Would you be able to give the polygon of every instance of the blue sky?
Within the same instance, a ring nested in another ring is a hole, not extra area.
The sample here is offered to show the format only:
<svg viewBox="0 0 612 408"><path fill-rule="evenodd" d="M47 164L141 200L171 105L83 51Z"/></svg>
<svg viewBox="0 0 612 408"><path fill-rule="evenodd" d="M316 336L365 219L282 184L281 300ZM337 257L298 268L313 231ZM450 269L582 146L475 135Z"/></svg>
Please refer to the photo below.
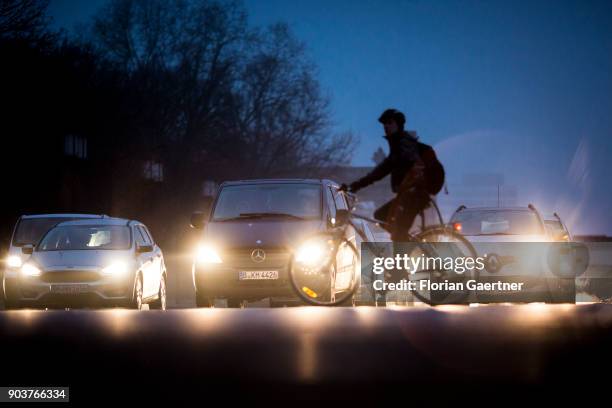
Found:
<svg viewBox="0 0 612 408"><path fill-rule="evenodd" d="M395 107L406 112L409 128L417 130L422 140L435 146L449 173L449 184L460 182L462 175L473 173L502 173L507 184L517 187L521 203L534 202L545 212L559 210L577 232L612 233L612 196L608 165L612 140L612 1L524 1L424 0L402 1L311 1L245 0L251 24L260 25L281 21L289 23L298 37L305 42L312 58L318 66L321 84L331 98L332 117L336 131L351 130L362 138L353 160L354 165L370 165L373 151L384 144L376 118L386 107ZM58 26L71 27L75 22L87 20L104 1L52 0L50 10Z"/></svg>

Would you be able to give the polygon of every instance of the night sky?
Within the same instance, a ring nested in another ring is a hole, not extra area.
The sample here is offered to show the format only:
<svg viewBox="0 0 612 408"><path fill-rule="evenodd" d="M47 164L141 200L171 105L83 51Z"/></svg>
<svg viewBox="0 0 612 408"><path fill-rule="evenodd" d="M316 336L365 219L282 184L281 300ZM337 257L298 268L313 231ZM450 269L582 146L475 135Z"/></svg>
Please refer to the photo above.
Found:
<svg viewBox="0 0 612 408"><path fill-rule="evenodd" d="M394 107L406 112L408 128L416 130L424 142L434 145L447 170L450 190L470 174L502 174L506 184L518 190L520 204L534 203L544 212L559 211L576 233L612 233L612 184L608 167L612 148L612 1L465 1L316 1L246 0L245 4L253 26L282 21L289 23L298 37L305 42L312 58L319 68L321 84L332 99L332 117L337 131L351 130L362 138L353 160L353 165L371 165L371 155L378 146L387 147L376 119L385 108ZM51 0L50 10L56 27L72 28L77 22L87 22L104 1Z"/></svg>

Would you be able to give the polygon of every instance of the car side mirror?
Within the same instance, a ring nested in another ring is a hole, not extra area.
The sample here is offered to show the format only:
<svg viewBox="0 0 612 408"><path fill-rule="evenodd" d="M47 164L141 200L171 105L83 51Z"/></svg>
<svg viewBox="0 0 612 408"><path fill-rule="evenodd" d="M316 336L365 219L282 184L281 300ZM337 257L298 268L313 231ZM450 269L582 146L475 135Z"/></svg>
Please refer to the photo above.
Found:
<svg viewBox="0 0 612 408"><path fill-rule="evenodd" d="M347 224L349 220L350 215L350 211L347 209L338 209L336 212L335 222L334 226L343 226Z"/></svg>
<svg viewBox="0 0 612 408"><path fill-rule="evenodd" d="M195 229L203 229L203 228L205 224L205 214L202 212L199 211L192 213L190 221L190 226Z"/></svg>
<svg viewBox="0 0 612 408"><path fill-rule="evenodd" d="M31 255L33 253L34 247L32 244L26 244L21 247L21 250L23 254Z"/></svg>
<svg viewBox="0 0 612 408"><path fill-rule="evenodd" d="M143 253L152 252L153 250L153 246L151 245L137 245L136 252L139 253Z"/></svg>

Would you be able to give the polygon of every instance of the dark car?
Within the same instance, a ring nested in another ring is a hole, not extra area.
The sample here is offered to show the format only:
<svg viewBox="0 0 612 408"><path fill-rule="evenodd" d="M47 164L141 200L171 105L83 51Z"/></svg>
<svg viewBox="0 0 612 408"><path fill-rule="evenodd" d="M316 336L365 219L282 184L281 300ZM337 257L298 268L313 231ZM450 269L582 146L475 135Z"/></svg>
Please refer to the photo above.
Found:
<svg viewBox="0 0 612 408"><path fill-rule="evenodd" d="M303 179L266 179L225 182L220 187L207 218L196 213L192 217L192 227L204 229L192 269L197 307L210 307L215 298L226 298L229 307L240 307L244 302L269 298L274 305L274 300L296 299L289 280L288 269L293 256L306 238L318 232L330 231L338 228L335 221L336 209L348 209L346 194L338 191L338 185L331 180ZM347 228L347 238L355 244L355 230Z"/></svg>

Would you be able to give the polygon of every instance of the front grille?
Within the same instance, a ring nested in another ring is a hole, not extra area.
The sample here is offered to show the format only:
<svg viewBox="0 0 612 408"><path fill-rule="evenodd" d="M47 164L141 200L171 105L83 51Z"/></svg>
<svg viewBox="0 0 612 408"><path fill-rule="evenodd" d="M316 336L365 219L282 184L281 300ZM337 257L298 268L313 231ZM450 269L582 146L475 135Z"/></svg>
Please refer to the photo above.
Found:
<svg viewBox="0 0 612 408"><path fill-rule="evenodd" d="M288 266L290 258L290 253L287 249L269 248L257 248L258 249L262 249L265 253L265 259L261 262L256 262L252 259L251 254L256 248L240 248L224 251L223 256L223 263L229 267L242 269L249 268L249 270L280 269Z"/></svg>
<svg viewBox="0 0 612 408"><path fill-rule="evenodd" d="M91 282L96 281L100 279L100 273L93 271L71 270L61 270L59 271L46 272L41 275L41 280L48 283L68 283L87 282Z"/></svg>

